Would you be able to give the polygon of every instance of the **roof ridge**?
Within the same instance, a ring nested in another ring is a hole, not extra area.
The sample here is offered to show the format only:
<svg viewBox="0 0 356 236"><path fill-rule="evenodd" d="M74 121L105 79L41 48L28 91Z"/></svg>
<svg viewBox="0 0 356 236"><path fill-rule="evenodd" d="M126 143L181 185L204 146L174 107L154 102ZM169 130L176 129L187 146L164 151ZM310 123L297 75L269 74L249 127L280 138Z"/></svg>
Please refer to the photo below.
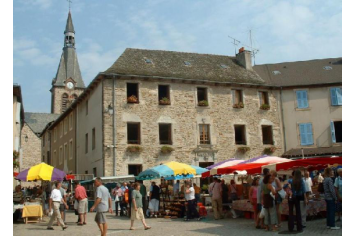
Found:
<svg viewBox="0 0 356 236"><path fill-rule="evenodd" d="M127 50L131 50L146 51L164 52L176 53L189 54L201 55L208 56L206 55L211 56L219 56L233 58L236 56L232 56L217 54L202 53L190 52L176 51L168 50L164 50L148 49L132 48L126 48L124 52Z"/></svg>
<svg viewBox="0 0 356 236"><path fill-rule="evenodd" d="M293 63L308 62L316 61L329 60L338 60L343 58L341 57L337 57L335 58L328 58L314 59L308 60L292 61L286 62L272 63L268 63L255 65L253 66L258 66L273 65L284 64L289 63Z"/></svg>

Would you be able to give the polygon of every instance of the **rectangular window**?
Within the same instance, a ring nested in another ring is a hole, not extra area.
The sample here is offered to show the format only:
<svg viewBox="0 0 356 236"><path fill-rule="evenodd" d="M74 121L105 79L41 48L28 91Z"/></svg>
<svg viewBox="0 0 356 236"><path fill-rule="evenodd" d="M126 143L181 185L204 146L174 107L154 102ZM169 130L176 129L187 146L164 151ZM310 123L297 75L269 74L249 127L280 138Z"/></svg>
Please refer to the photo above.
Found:
<svg viewBox="0 0 356 236"><path fill-rule="evenodd" d="M59 165L61 165L63 162L63 150L62 145L59 149L59 159L58 157L59 161Z"/></svg>
<svg viewBox="0 0 356 236"><path fill-rule="evenodd" d="M85 105L85 110L87 116L88 114L88 100L86 100Z"/></svg>
<svg viewBox="0 0 356 236"><path fill-rule="evenodd" d="M59 133L60 139L63 135L63 122L60 122L59 131Z"/></svg>
<svg viewBox="0 0 356 236"><path fill-rule="evenodd" d="M88 153L88 133L86 133L85 136L85 153Z"/></svg>
<svg viewBox="0 0 356 236"><path fill-rule="evenodd" d="M73 143L72 139L69 143L69 159L71 160L73 157Z"/></svg>
<svg viewBox="0 0 356 236"><path fill-rule="evenodd" d="M261 107L263 105L269 105L269 101L268 92L264 91L259 91L259 95L260 103Z"/></svg>
<svg viewBox="0 0 356 236"><path fill-rule="evenodd" d="M246 144L246 136L245 125L235 125L235 144L247 145Z"/></svg>
<svg viewBox="0 0 356 236"><path fill-rule="evenodd" d="M331 121L330 128L331 128L331 132L332 142L335 143L342 143L342 121Z"/></svg>
<svg viewBox="0 0 356 236"><path fill-rule="evenodd" d="M342 88L332 88L330 89L331 95L331 104L334 106L341 106L342 104Z"/></svg>
<svg viewBox="0 0 356 236"><path fill-rule="evenodd" d="M140 123L127 123L127 139L128 144L140 144Z"/></svg>
<svg viewBox="0 0 356 236"><path fill-rule="evenodd" d="M93 173L94 177L97 177L97 169L95 168L93 168Z"/></svg>
<svg viewBox="0 0 356 236"><path fill-rule="evenodd" d="M302 146L311 145L315 144L314 143L313 134L312 124L310 123L301 123L303 124L299 124L299 129L300 141Z"/></svg>
<svg viewBox="0 0 356 236"><path fill-rule="evenodd" d="M204 124L200 124L199 127L200 140L200 144L210 144L210 125Z"/></svg>
<svg viewBox="0 0 356 236"><path fill-rule="evenodd" d="M171 130L171 124L159 124L159 136L160 144L168 144L172 145Z"/></svg>
<svg viewBox="0 0 356 236"><path fill-rule="evenodd" d="M127 83L127 102L130 103L139 103L139 91L138 84L136 83Z"/></svg>
<svg viewBox="0 0 356 236"><path fill-rule="evenodd" d="M208 101L208 97L207 88L197 88L197 95L198 101L198 105L200 105L205 102L206 104Z"/></svg>
<svg viewBox="0 0 356 236"><path fill-rule="evenodd" d="M272 145L274 144L273 139L273 133L272 126L266 125L262 125L262 132L263 144L266 145Z"/></svg>
<svg viewBox="0 0 356 236"><path fill-rule="evenodd" d="M96 149L95 148L95 128L93 128L92 131L92 150Z"/></svg>
<svg viewBox="0 0 356 236"><path fill-rule="evenodd" d="M128 174L131 175L138 176L140 172L141 173L142 171L142 165L128 165Z"/></svg>
<svg viewBox="0 0 356 236"><path fill-rule="evenodd" d="M159 104L162 105L170 105L170 90L168 85L159 85L158 88L158 96Z"/></svg>
<svg viewBox="0 0 356 236"><path fill-rule="evenodd" d="M233 92L233 103L234 105L238 105L243 104L243 91L241 90L235 90L231 91Z"/></svg>
<svg viewBox="0 0 356 236"><path fill-rule="evenodd" d="M51 162L50 151L47 151L47 162L46 163L50 165L52 165Z"/></svg>
<svg viewBox="0 0 356 236"><path fill-rule="evenodd" d="M68 130L68 118L67 116L64 120L64 134L66 134Z"/></svg>
<svg viewBox="0 0 356 236"><path fill-rule="evenodd" d="M301 109L308 108L309 106L308 101L308 97L307 90L300 90L296 91L297 104L297 108Z"/></svg>
<svg viewBox="0 0 356 236"><path fill-rule="evenodd" d="M64 163L67 159L68 161L68 148L67 144L64 144L64 159L63 157Z"/></svg>
<svg viewBox="0 0 356 236"><path fill-rule="evenodd" d="M56 142L57 138L57 129L55 126L53 134L54 138L54 142Z"/></svg>
<svg viewBox="0 0 356 236"><path fill-rule="evenodd" d="M43 146L44 148L45 144L46 138L45 140L46 134L44 134L42 140Z"/></svg>

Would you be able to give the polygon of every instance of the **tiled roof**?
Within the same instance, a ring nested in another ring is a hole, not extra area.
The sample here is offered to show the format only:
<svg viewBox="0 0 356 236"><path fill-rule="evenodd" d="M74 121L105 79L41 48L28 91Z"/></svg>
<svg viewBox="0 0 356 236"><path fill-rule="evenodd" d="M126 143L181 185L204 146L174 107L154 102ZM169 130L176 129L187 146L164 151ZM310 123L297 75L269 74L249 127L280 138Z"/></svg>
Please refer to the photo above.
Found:
<svg viewBox="0 0 356 236"><path fill-rule="evenodd" d="M201 81L223 83L235 83L258 84L263 84L264 82L256 72L247 70L241 66L237 64L235 57L216 55L168 51L137 49L127 48L111 67L105 71L105 74L110 74L148 76L147 77L153 76L163 78L173 78L197 81Z"/></svg>
<svg viewBox="0 0 356 236"><path fill-rule="evenodd" d="M277 86L289 86L308 85L319 84L338 83L342 83L342 58L329 58L325 59L313 60L306 61L288 62L273 64L255 65L253 68L261 77L268 85Z"/></svg>
<svg viewBox="0 0 356 236"><path fill-rule="evenodd" d="M308 148L304 148L303 151L305 157L327 155L337 155L342 154L342 146L340 145L341 146L326 147ZM292 149L284 153L282 156L283 157L291 158L292 157L301 157L302 155L302 151L299 147L298 149Z"/></svg>
<svg viewBox="0 0 356 236"><path fill-rule="evenodd" d="M31 129L36 135L39 135L43 130L46 126L47 124L55 120L59 117L59 114L43 113L37 113L25 112L25 121Z"/></svg>

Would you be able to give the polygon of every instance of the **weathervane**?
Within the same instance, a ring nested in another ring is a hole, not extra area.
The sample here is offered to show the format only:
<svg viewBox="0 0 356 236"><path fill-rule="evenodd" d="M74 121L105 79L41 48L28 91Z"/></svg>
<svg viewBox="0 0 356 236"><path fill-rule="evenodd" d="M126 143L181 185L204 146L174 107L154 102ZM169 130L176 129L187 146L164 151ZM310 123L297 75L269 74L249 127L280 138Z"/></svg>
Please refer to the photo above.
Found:
<svg viewBox="0 0 356 236"><path fill-rule="evenodd" d="M71 6L72 1L71 0L67 0L68 2L69 8L69 12L71 8Z"/></svg>

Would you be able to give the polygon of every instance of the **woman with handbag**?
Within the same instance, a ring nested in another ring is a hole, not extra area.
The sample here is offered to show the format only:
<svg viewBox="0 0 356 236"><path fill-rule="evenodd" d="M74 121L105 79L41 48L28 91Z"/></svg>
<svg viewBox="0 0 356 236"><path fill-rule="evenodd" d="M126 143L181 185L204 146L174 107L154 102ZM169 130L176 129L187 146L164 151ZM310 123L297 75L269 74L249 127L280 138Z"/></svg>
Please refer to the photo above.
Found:
<svg viewBox="0 0 356 236"><path fill-rule="evenodd" d="M302 222L301 210L300 205L300 201L305 201L303 202L307 205L308 204L308 200L306 195L305 184L300 170L299 169L294 171L293 178L288 181L290 185L291 190L289 193L288 203L289 207L288 228L289 231L292 232L294 228L294 213L293 211L295 206L296 212L297 229L298 233L303 231Z"/></svg>
<svg viewBox="0 0 356 236"><path fill-rule="evenodd" d="M264 224L266 225L266 229L268 232L271 228L272 231L278 231L278 229L276 226L278 222L277 220L276 207L275 209L274 197L277 193L272 185L274 181L274 179L271 174L267 174L264 178L263 181L264 185L262 186L263 200L263 206L265 211Z"/></svg>
<svg viewBox="0 0 356 236"><path fill-rule="evenodd" d="M282 187L282 184L279 179L277 175L277 172L273 170L271 170L270 173L274 179L273 183L272 181L272 186L274 187L276 192L277 192L275 200L276 205L276 209L278 222L278 227L281 227L281 214L280 205L282 202L283 198L281 197L279 192L282 191L284 191Z"/></svg>

